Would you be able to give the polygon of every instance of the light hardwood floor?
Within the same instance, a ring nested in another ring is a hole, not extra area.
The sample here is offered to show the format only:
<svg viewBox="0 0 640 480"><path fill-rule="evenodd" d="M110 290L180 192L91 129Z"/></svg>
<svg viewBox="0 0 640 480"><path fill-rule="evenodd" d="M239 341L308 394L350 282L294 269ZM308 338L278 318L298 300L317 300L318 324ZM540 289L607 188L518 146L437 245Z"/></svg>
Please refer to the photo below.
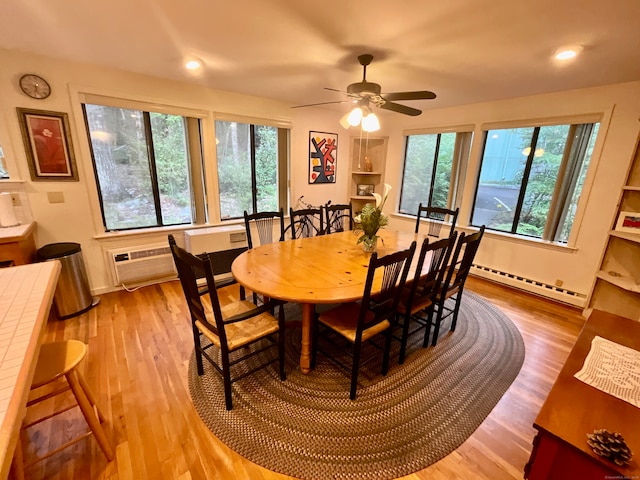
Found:
<svg viewBox="0 0 640 480"><path fill-rule="evenodd" d="M107 419L107 434L116 448L116 460L108 463L92 437L27 470L27 479L109 479L132 480L155 479L276 479L291 478L264 469L240 457L215 438L201 422L191 403L187 382L187 365L193 349L187 307L178 281L141 288L133 293L119 292L103 295L99 305L86 314L63 321L49 321L44 341L53 341L71 338L82 340L89 345L89 355L81 367ZM584 322L579 310L475 278L470 278L466 287L492 302L505 312L519 328L526 345L526 357L520 374L490 415L469 439L455 451L434 465L404 478L409 479L485 479L489 480L521 479L535 433L532 424ZM75 409L64 414L62 419L46 422L30 432L28 456L32 454L33 446L49 449L49 442L59 446L66 437L86 428Z"/></svg>

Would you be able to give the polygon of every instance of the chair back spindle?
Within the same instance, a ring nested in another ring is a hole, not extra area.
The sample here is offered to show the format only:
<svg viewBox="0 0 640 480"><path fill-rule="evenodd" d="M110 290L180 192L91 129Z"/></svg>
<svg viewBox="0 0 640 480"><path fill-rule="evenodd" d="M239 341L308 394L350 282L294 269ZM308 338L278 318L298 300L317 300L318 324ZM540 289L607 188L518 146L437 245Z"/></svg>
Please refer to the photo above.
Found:
<svg viewBox="0 0 640 480"><path fill-rule="evenodd" d="M431 237L440 238L441 229L447 220L447 216L451 225L447 236L451 236L455 229L458 215L459 209L452 210L444 208L428 206L423 206L421 202L419 205L415 228L415 233L419 232L422 219L428 219L428 230L427 235Z"/></svg>
<svg viewBox="0 0 640 480"><path fill-rule="evenodd" d="M278 241L283 241L285 236L284 213L283 208L278 211L259 212L251 214L244 210L244 219L249 249L253 248L254 244L257 246L274 242L274 227L278 228L279 232ZM257 239L252 234L254 227L258 234ZM256 240L260 242L256 244Z"/></svg>

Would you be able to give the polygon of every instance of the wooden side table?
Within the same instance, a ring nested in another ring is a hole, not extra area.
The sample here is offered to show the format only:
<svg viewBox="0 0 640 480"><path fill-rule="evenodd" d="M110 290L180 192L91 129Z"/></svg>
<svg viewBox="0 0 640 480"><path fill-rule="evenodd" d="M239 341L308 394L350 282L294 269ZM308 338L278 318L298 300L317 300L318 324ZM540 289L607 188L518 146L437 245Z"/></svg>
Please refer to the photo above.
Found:
<svg viewBox="0 0 640 480"><path fill-rule="evenodd" d="M530 459L525 468L525 478L532 480L565 480L569 479L596 480L623 478L640 479L640 408L597 389L575 378L574 374L581 369L590 350L592 340L595 335L636 350L640 350L640 322L635 321L595 309L584 326L566 362L539 413L534 424L538 432L534 440L534 444ZM604 429L621 434L629 447L635 454L629 465L621 467L595 454L587 443L587 435L598 429Z"/></svg>

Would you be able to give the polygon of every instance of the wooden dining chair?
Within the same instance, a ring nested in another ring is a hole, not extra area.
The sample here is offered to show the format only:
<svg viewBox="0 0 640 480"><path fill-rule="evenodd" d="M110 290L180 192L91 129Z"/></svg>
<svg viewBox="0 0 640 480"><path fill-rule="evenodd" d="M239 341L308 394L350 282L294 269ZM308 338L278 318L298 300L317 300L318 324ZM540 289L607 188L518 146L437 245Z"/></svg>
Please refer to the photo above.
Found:
<svg viewBox="0 0 640 480"><path fill-rule="evenodd" d="M308 208L296 210L290 209L290 223L285 232L285 238L295 239L300 238L307 238L322 235L324 234L324 216L323 207L318 208Z"/></svg>
<svg viewBox="0 0 640 480"><path fill-rule="evenodd" d="M231 269L233 261L241 254L248 250L247 246L242 247L207 253L213 264L213 272L217 288L219 289L237 283L235 279L231 274ZM201 295L207 294L209 290L205 280L205 271L196 271L197 278L200 279L199 286L199 290ZM170 247L178 245L173 234L168 234L168 242ZM244 286L239 286L240 297L243 301L246 296ZM204 258L203 255L196 254L197 257Z"/></svg>
<svg viewBox="0 0 640 480"><path fill-rule="evenodd" d="M419 231L422 219L428 219L428 230L427 235L436 238L440 238L441 229L447 220L450 222L450 229L447 236L451 236L455 229L459 210L459 208L452 210L444 208L429 206L424 206L420 202L418 209L415 228L416 235Z"/></svg>
<svg viewBox="0 0 640 480"><path fill-rule="evenodd" d="M383 350L382 374L387 375L393 327L395 323L395 314L416 247L415 240L409 249L378 257L376 251L371 255L363 295L361 301L342 304L319 314L314 324L313 344L311 366L315 367L317 352L320 348L318 337L320 333L319 325L323 325L328 336L335 337L334 333L346 339L352 346L350 354L352 360L350 366L342 362L327 349L322 348L320 351L339 366L351 372L350 400L354 400L356 396L358 373L361 365L378 357L374 356L361 363L361 353L363 341ZM384 348L370 340L378 334L385 334ZM372 289L375 277L381 286L380 292L372 295ZM337 345L329 339L328 343Z"/></svg>
<svg viewBox="0 0 640 480"><path fill-rule="evenodd" d="M274 229L278 228L278 234L277 241L283 241L285 236L284 212L282 208L278 211L267 211L250 214L244 210L244 220L249 250L255 246L263 245L274 242ZM255 237L252 232L255 228L258 237Z"/></svg>
<svg viewBox="0 0 640 480"><path fill-rule="evenodd" d="M353 216L352 205L350 204L327 204L325 207L326 223L326 233L328 234L353 229Z"/></svg>
<svg viewBox="0 0 640 480"><path fill-rule="evenodd" d="M466 281L468 276L485 230L484 224L478 231L470 235L460 234L449 266L445 277L439 289L434 298L435 310L434 316L435 320L432 341L433 347L437 344L441 321L450 316L452 317L450 330L455 331L458 314ZM454 302L453 307L449 307L446 303L449 299Z"/></svg>
<svg viewBox="0 0 640 480"><path fill-rule="evenodd" d="M214 276L214 266L211 258L207 253L197 257L174 244L171 249L190 313L195 347L197 371L200 376L204 374L203 357L223 376L226 410L233 408L231 387L232 383L241 379L248 375L277 361L281 380L286 380L284 350L285 315L281 303L277 320L271 313L277 304L268 302L259 307L246 299L221 305L219 299ZM266 351L274 346L278 347L278 355L266 358L264 362L257 362L247 371L232 377L231 370L237 364ZM209 296L200 295L197 276L199 271L204 271ZM218 353L212 354L207 353L210 348L218 351L221 365L213 358L218 358ZM202 298L208 298L210 308L206 309ZM262 339L271 342L264 345L257 345ZM203 346L202 336L210 342ZM247 349L251 344L256 344L255 349ZM238 354L231 358L233 351ZM277 340L272 337L277 334Z"/></svg>
<svg viewBox="0 0 640 480"><path fill-rule="evenodd" d="M86 343L76 340L67 340L58 342L46 343L41 346L32 382L31 391L35 392L27 404L27 409L33 406L69 391L73 394L75 402L65 408L59 408L60 404L56 403L58 409L52 413L24 422L21 431L25 432L35 426L75 407L79 407L89 427L89 431L72 439L60 446L33 460L27 460L26 465L17 465L16 462L24 462L26 458L14 459L14 470L18 477L22 474L22 470L53 455L93 434L98 444L108 461L114 460L115 456L113 448L107 437L102 425L105 421L105 417L99 409L94 396L78 367L87 354L88 350ZM21 445L17 449L22 457L24 451ZM73 427L69 430L75 431Z"/></svg>
<svg viewBox="0 0 640 480"><path fill-rule="evenodd" d="M399 359L400 364L404 363L408 338L422 329L425 329L423 347L428 347L431 325L433 320L434 298L445 276L449 259L456 241L457 234L455 231L449 238L441 239L430 243L427 236L424 240L419 255L413 280L406 283L397 309L398 317L398 325L401 329ZM424 273L424 265L427 261L428 269ZM410 325L414 326L410 332Z"/></svg>

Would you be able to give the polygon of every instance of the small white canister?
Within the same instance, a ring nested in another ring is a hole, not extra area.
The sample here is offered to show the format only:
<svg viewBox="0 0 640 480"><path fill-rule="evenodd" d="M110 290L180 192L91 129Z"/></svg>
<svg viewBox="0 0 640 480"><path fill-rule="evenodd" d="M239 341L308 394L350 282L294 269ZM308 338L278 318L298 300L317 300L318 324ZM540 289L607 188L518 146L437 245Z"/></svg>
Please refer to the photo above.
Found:
<svg viewBox="0 0 640 480"><path fill-rule="evenodd" d="M20 224L16 215L15 209L13 203L11 194L6 192L0 192L0 227L11 227L16 226Z"/></svg>

